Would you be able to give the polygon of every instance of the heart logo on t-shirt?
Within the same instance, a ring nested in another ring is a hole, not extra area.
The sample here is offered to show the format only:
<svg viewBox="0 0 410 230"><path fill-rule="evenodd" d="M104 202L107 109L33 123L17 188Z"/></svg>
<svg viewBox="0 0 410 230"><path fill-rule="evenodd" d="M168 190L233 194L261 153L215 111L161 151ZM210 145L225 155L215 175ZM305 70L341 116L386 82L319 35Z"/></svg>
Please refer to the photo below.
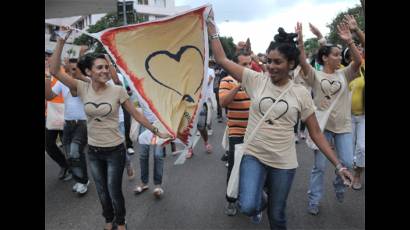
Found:
<svg viewBox="0 0 410 230"><path fill-rule="evenodd" d="M283 116L288 110L289 106L286 100L280 99L271 112L271 113L276 115L277 116L273 119L276 120L277 120ZM269 97L264 97L260 100L259 105L259 109L260 113L264 116L266 111L275 103L276 99ZM269 119L265 121L265 122L271 125L273 125L273 121L270 119Z"/></svg>
<svg viewBox="0 0 410 230"><path fill-rule="evenodd" d="M342 86L342 84L340 81L334 80L336 81L331 81L327 79L322 79L321 82L321 88L322 92L326 95L326 98L330 99L330 96L332 96L339 92Z"/></svg>
<svg viewBox="0 0 410 230"><path fill-rule="evenodd" d="M101 120L100 118L104 117L110 114L112 110L112 107L110 103L104 102L97 104L92 102L88 102L84 104L85 111L88 111L90 112L87 114L92 114L92 116L96 116L95 120L101 122ZM92 106L92 111L90 111L86 108L90 106ZM99 115L99 114L103 114L104 115ZM98 117L97 115L98 113Z"/></svg>

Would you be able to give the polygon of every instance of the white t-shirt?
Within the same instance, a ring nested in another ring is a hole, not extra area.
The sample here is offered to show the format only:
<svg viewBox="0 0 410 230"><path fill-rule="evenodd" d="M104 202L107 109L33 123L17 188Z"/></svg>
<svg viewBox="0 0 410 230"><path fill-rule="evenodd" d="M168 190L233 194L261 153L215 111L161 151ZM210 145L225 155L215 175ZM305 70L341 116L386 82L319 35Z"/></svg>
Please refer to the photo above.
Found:
<svg viewBox="0 0 410 230"><path fill-rule="evenodd" d="M357 74L352 70L352 66L351 64L345 68L339 69L332 74L327 74L321 71L318 71L311 67L309 73L304 78L307 84L312 87L314 98L314 102L317 109L322 110L329 108L331 104L338 94L342 93L342 94L331 112L327 123L325 129L335 133L342 133L351 132L351 102L348 85L341 86L344 84L348 84ZM346 81L341 82L337 74L341 73L345 80ZM344 91L340 90L344 87Z"/></svg>
<svg viewBox="0 0 410 230"><path fill-rule="evenodd" d="M64 113L64 119L67 120L86 120L86 116L84 111L84 107L83 103L79 97L73 97L68 87L63 84L59 81L57 81L57 82L52 88L53 93L57 95L59 95L61 92L64 99L64 104L65 108Z"/></svg>
<svg viewBox="0 0 410 230"><path fill-rule="evenodd" d="M294 84L290 90L285 94L275 106L271 113L259 128L254 138L249 144L245 153L256 157L263 163L271 167L283 169L292 169L298 167L294 138L294 127L300 114L301 121L305 121L315 110L312 98L306 88L300 85ZM290 82L283 86L279 87L272 83L270 77L261 73L245 68L242 77L242 87L244 88L251 100L248 123L244 141L246 141L264 114L284 90L288 88Z"/></svg>

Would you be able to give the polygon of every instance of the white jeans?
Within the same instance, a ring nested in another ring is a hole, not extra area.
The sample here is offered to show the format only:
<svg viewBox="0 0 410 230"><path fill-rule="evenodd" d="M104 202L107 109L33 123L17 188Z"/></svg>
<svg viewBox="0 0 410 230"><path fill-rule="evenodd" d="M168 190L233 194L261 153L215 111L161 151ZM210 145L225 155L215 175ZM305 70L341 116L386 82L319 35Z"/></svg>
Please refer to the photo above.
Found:
<svg viewBox="0 0 410 230"><path fill-rule="evenodd" d="M352 115L352 125L353 143L354 159L353 157L354 162L357 167L365 167L365 115L362 115L358 116Z"/></svg>

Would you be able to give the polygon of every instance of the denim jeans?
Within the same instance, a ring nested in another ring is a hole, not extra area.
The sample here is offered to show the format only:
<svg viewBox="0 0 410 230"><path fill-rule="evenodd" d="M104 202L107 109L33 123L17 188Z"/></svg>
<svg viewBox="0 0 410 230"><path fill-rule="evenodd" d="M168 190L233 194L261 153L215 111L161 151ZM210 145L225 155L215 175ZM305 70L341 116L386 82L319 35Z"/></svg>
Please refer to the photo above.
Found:
<svg viewBox="0 0 410 230"><path fill-rule="evenodd" d="M352 115L352 123L353 145L353 160L356 166L359 167L365 167L365 115L358 116Z"/></svg>
<svg viewBox="0 0 410 230"><path fill-rule="evenodd" d="M60 139L63 135L63 131L61 130L50 130L46 128L45 131L45 149L48 155L62 168L68 168L69 166L65 156L62 152L58 147L56 143L57 137L60 136Z"/></svg>
<svg viewBox="0 0 410 230"><path fill-rule="evenodd" d="M164 149L160 146L156 145L152 145L153 146L154 150L154 172L153 170L154 175L153 176L155 185L159 185L162 184L163 170L164 153ZM141 176L141 180L144 184L148 184L149 180L149 157L150 147L151 145L147 145L141 144L139 146L140 160ZM141 126L141 130L140 133L142 133L145 129L145 128Z"/></svg>
<svg viewBox="0 0 410 230"><path fill-rule="evenodd" d="M125 128L126 126L124 121L120 122L119 123L119 129L122 135L123 134L125 137L126 128ZM128 167L130 165L131 161L131 157L128 153L128 151L126 151L126 158L125 167ZM131 144L131 148L133 148L132 146ZM129 134L128 135L129 137Z"/></svg>
<svg viewBox="0 0 410 230"><path fill-rule="evenodd" d="M87 127L86 120L70 121L66 120L64 124L63 139L62 144L63 142L64 149L67 155L72 174L75 181L84 184L88 183L88 177L86 159L84 149L87 143Z"/></svg>
<svg viewBox="0 0 410 230"><path fill-rule="evenodd" d="M328 160L322 152L318 150L314 151L315 159L314 166L311 172L310 182L308 194L309 205L318 205L320 201L323 194L324 180L324 176L325 170ZM353 157L353 140L352 133L340 133L338 134L325 130L324 134L326 138L330 143L333 138L334 142L339 161L350 170L352 169ZM336 193L345 193L345 186L340 176L337 174L333 184Z"/></svg>
<svg viewBox="0 0 410 230"><path fill-rule="evenodd" d="M246 215L252 216L262 211L267 205L268 209L269 224L271 229L286 229L286 203L288 195L290 191L296 170L297 169L280 169L271 167L263 164L256 158L250 155L244 155L241 162L240 171L238 206L239 210ZM268 197L268 201L263 200L263 189L265 185L267 181Z"/></svg>
<svg viewBox="0 0 410 230"><path fill-rule="evenodd" d="M125 216L126 212L124 199L122 191L122 182L125 160L126 151L123 143L113 147L99 147L89 146L89 163L91 171L96 187L97 192L101 203L106 223L115 222L120 225L125 224Z"/></svg>
<svg viewBox="0 0 410 230"><path fill-rule="evenodd" d="M227 181L228 183L229 179L233 166L234 162L234 160L235 144L238 144L243 143L244 136L240 137L229 137L229 143L228 160L228 164L227 177ZM231 203L236 201L236 199L235 198L231 198L226 195L226 200Z"/></svg>

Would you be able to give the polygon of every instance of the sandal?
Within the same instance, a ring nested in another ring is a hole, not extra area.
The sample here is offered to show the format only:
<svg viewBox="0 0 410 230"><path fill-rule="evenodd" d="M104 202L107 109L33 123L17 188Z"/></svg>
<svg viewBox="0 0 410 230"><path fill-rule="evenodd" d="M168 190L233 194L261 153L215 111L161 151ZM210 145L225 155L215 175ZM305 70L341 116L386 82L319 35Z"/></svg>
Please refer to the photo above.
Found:
<svg viewBox="0 0 410 230"><path fill-rule="evenodd" d="M155 188L153 192L154 196L158 199L161 198L161 197L164 192L162 188L158 187L156 188Z"/></svg>
<svg viewBox="0 0 410 230"><path fill-rule="evenodd" d="M134 193L137 194L139 194L145 191L149 188L148 185L141 185L137 186L134 190Z"/></svg>

